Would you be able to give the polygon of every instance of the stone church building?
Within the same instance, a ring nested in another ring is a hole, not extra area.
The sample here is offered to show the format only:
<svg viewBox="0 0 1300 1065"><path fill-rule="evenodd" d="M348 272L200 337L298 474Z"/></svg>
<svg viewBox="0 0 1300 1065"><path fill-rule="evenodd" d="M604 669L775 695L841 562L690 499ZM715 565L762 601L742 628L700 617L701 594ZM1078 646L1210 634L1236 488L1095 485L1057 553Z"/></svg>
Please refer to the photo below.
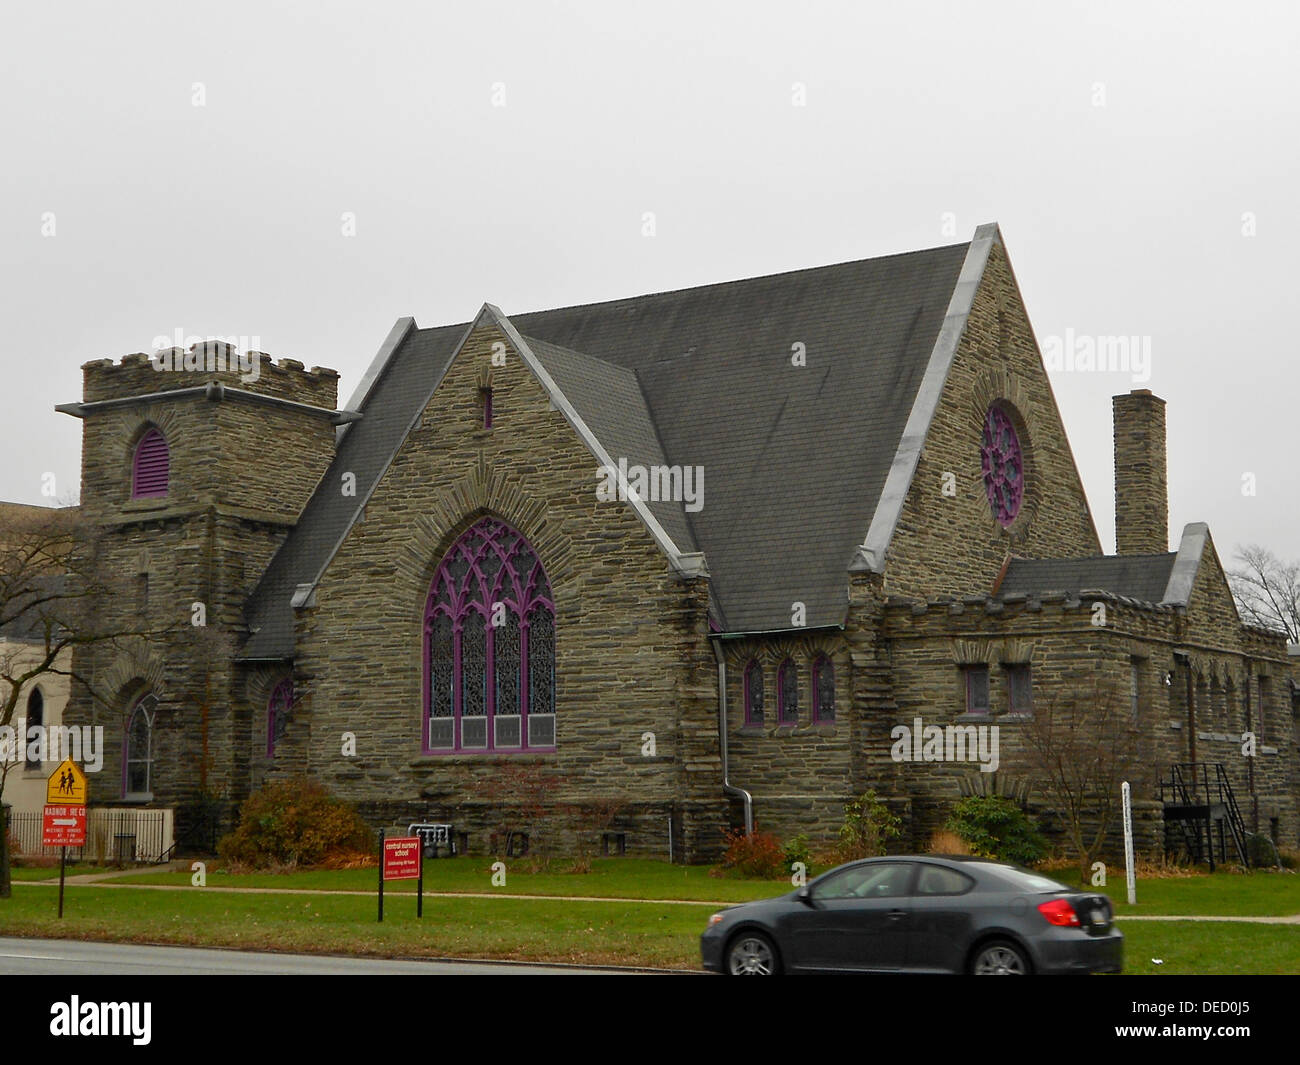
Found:
<svg viewBox="0 0 1300 1065"><path fill-rule="evenodd" d="M113 735L95 801L174 806L181 838L206 800L228 824L235 805L268 776L307 772L376 823L452 822L479 854L503 820L509 782L544 773L550 802L608 813L631 853L693 861L717 857L725 830L748 823L778 834L833 838L847 800L872 787L904 817L904 845L922 847L964 789L1025 787L1049 822L1053 814L1027 768L1025 738L1036 708L1069 698L1119 698L1153 777L1138 790L1144 845L1160 846L1159 778L1175 763L1222 764L1249 828L1300 843L1295 664L1282 636L1241 625L1207 526L1190 524L1169 541L1163 401L1143 390L1114 398L1118 555L1105 555L999 230L984 225L970 243L629 299L509 316L487 303L471 322L423 329L408 317L395 324L350 403L338 406L336 372L262 357L255 377L228 363L223 346L86 363L83 400L58 408L83 420L82 515L96 527L99 559L121 589L109 610L169 632L125 649L84 648L77 666L116 701L107 709L74 692L65 719L106 724ZM921 718L925 725L999 727L998 773L973 762L899 759L895 736ZM1244 731L1259 737L1254 757L1242 755Z"/></svg>

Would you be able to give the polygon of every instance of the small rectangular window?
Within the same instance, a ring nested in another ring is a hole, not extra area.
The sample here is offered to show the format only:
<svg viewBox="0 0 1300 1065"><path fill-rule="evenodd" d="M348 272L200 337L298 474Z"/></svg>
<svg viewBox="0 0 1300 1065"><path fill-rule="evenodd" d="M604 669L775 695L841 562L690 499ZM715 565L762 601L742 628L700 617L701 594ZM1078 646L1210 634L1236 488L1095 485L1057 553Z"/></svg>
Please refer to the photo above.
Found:
<svg viewBox="0 0 1300 1065"><path fill-rule="evenodd" d="M1130 717L1133 724L1139 723L1140 718L1141 680L1141 660L1133 657L1130 661Z"/></svg>
<svg viewBox="0 0 1300 1065"><path fill-rule="evenodd" d="M989 713L989 671L986 665L964 667L966 700L966 713L977 714L985 715Z"/></svg>
<svg viewBox="0 0 1300 1065"><path fill-rule="evenodd" d="M1260 675L1258 679L1258 708L1253 723L1256 741L1256 745L1262 745L1269 734L1269 716L1272 709L1272 697L1271 680L1268 676Z"/></svg>
<svg viewBox="0 0 1300 1065"><path fill-rule="evenodd" d="M491 430L493 423L493 390L489 387L485 387L480 390L480 397L482 406L483 428L486 430Z"/></svg>
<svg viewBox="0 0 1300 1065"><path fill-rule="evenodd" d="M1006 666L1008 689L1008 709L1010 713L1025 715L1032 714L1032 687L1030 666L1025 663Z"/></svg>

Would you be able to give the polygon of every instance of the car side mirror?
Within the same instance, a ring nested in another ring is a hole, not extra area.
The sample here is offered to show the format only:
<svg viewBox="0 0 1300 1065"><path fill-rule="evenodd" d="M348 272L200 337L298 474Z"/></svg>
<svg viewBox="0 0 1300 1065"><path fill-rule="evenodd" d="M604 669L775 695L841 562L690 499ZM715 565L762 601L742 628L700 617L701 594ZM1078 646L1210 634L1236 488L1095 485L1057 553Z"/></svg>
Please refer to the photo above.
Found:
<svg viewBox="0 0 1300 1065"><path fill-rule="evenodd" d="M812 898L810 889L806 886L803 886L797 893L797 898L806 904L811 904Z"/></svg>

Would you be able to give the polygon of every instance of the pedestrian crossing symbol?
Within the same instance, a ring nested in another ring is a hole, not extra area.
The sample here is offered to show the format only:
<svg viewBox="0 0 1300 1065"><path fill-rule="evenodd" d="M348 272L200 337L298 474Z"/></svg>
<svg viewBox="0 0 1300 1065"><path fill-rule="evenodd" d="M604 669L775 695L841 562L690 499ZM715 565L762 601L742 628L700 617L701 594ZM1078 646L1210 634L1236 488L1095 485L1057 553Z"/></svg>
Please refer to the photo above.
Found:
<svg viewBox="0 0 1300 1065"><path fill-rule="evenodd" d="M47 786L47 804L82 806L87 804L87 778L78 765L70 759L65 759L48 779Z"/></svg>

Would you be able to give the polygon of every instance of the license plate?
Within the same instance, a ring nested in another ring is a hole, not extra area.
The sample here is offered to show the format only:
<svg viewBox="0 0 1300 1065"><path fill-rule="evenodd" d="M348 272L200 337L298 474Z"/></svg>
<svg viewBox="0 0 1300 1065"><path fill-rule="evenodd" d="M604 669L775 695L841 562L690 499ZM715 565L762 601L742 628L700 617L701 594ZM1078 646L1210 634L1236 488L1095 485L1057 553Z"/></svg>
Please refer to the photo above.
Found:
<svg viewBox="0 0 1300 1065"><path fill-rule="evenodd" d="M1093 925L1098 926L1104 926L1108 923L1104 911L1094 911L1091 920Z"/></svg>

